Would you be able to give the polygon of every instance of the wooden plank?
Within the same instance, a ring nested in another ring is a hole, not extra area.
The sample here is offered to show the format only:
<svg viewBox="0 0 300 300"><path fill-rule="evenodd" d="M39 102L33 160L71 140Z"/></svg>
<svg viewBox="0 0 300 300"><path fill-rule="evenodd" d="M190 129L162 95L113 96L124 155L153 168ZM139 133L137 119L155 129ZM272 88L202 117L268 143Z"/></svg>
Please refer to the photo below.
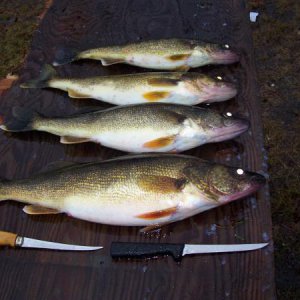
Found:
<svg viewBox="0 0 300 300"><path fill-rule="evenodd" d="M171 258L143 261L129 261L113 262L109 256L110 241L148 241L202 243L272 242L268 186L253 196L165 227L160 233L145 236L138 233L138 228L105 226L74 219L63 215L41 216L28 216L23 213L21 204L6 202L0 204L0 228L36 238L78 244L103 245L105 250L92 253L64 253L49 251L4 249L0 251L0 299L274 299L272 245L259 252L187 257L178 265ZM23 90L18 87L19 83L36 76L44 62L51 63L59 46L67 46L81 49L143 40L174 37L202 39L213 42L233 44L241 53L241 64L227 67L206 67L202 69L211 74L218 74L239 82L240 90L238 97L225 103L212 106L221 111L237 112L248 117L251 122L251 130L234 141L199 147L186 153L256 171L265 172L263 141L252 43L247 11L242 0L208 0L204 1L186 0L162 0L158 1L142 0L56 0L46 14L32 41L32 48L18 80L2 98L0 105L1 114L9 115L13 105L30 107L48 116L72 114L88 106L109 107L98 101L69 99L66 93L55 90ZM48 134L37 132L17 134L0 132L1 177L10 179L24 177L37 172L49 163L59 160L86 161L107 159L124 153L93 144L63 145L58 142L58 138ZM87 76L141 72L146 70L124 65L102 67L100 63L91 61L82 61L56 68L61 75L82 77Z"/></svg>

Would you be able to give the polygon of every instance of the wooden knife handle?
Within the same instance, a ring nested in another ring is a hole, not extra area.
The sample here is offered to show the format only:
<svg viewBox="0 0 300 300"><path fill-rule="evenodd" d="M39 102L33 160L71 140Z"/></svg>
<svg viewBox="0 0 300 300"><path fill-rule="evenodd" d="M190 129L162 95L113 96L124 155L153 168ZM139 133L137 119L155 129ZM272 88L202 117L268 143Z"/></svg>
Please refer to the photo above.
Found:
<svg viewBox="0 0 300 300"><path fill-rule="evenodd" d="M15 247L16 240L17 236L18 235L10 232L2 231L0 231L0 246L8 246Z"/></svg>

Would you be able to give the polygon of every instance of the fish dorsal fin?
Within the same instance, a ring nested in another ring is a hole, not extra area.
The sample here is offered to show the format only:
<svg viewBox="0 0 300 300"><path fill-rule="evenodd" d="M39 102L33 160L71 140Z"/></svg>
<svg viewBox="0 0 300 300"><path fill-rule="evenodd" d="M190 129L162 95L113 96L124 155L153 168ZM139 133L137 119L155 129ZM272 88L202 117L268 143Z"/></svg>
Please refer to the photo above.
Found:
<svg viewBox="0 0 300 300"><path fill-rule="evenodd" d="M60 143L65 144L74 144L83 143L91 141L89 138L84 138L68 136L62 136L60 139Z"/></svg>
<svg viewBox="0 0 300 300"><path fill-rule="evenodd" d="M61 212L55 209L44 207L37 205L28 205L24 207L23 210L26 214L35 215L55 214L57 214L61 213Z"/></svg>
<svg viewBox="0 0 300 300"><path fill-rule="evenodd" d="M37 173L35 174L39 175L53 171L56 171L60 169L64 169L70 167L76 166L80 163L76 163L67 161L55 161L50 163L43 168Z"/></svg>
<svg viewBox="0 0 300 300"><path fill-rule="evenodd" d="M208 196L211 200L218 201L218 197L212 192L211 191L209 184L206 179L202 177L205 176L205 172L203 169L206 167L202 167L202 171L199 167L195 166L190 166L183 169L183 173L186 177L188 181L195 185L198 189Z"/></svg>
<svg viewBox="0 0 300 300"><path fill-rule="evenodd" d="M162 87L172 87L177 85L180 80L179 79L165 78L161 78L157 77L159 78L152 78L148 80L148 84L153 86Z"/></svg>
<svg viewBox="0 0 300 300"><path fill-rule="evenodd" d="M74 98L91 98L91 96L89 95L84 94L73 90L72 89L68 89L68 93L69 97Z"/></svg>
<svg viewBox="0 0 300 300"><path fill-rule="evenodd" d="M120 59L108 58L101 58L102 65L105 66L116 64L120 63L124 63L125 61L124 59Z"/></svg>
<svg viewBox="0 0 300 300"><path fill-rule="evenodd" d="M139 178L138 183L141 188L147 191L166 194L171 193L176 193L181 192L181 191L184 187L186 182L186 178L174 178L166 176L150 175L144 175Z"/></svg>

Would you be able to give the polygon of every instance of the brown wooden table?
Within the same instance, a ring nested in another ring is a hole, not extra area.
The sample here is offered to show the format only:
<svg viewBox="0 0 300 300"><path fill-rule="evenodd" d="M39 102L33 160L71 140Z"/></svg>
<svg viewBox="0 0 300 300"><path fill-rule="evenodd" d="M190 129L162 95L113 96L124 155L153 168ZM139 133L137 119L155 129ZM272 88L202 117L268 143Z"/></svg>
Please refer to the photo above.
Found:
<svg viewBox="0 0 300 300"><path fill-rule="evenodd" d="M104 246L104 250L86 253L67 253L44 250L0 249L0 299L257 299L275 299L274 287L273 260L269 195L267 186L253 196L165 227L160 232L145 236L138 233L138 228L105 226L74 219L65 215L29 216L22 212L22 205L14 202L0 202L0 229L11 231L30 237L68 243ZM1 114L10 115L12 105L31 107L48 116L65 115L91 108L109 106L98 101L69 99L66 93L56 90L23 90L18 87L20 82L37 76L42 65L46 62L51 63L58 48L62 46L74 47L79 49L153 39L174 37L199 39L231 44L238 49L241 55L241 63L227 67L203 67L205 72L239 82L240 90L238 97L225 103L212 106L219 110L242 114L251 120L250 131L234 141L205 146L186 152L193 155L265 173L266 167L253 50L248 12L243 0L118 0L55 0L34 35L31 49L19 80L2 97L0 104ZM57 136L38 132L16 134L0 132L1 177L9 179L25 177L42 169L49 163L59 160L84 161L100 160L117 156L123 153L90 143L75 145L61 145ZM174 262L171 257L141 261L112 261L108 253L111 241L131 241L203 243L226 243L271 242L270 246L260 251L241 253L185 257L180 264ZM102 67L99 61L81 61L57 68L60 75L81 77L85 76L141 72L146 70L124 65Z"/></svg>

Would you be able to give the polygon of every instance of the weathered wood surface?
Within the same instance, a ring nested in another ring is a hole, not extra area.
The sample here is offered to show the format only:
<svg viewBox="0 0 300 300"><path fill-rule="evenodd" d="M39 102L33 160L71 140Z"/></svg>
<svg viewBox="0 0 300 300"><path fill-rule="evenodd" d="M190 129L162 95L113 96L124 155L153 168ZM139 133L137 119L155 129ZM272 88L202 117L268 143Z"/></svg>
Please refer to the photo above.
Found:
<svg viewBox="0 0 300 300"><path fill-rule="evenodd" d="M257 299L274 299L272 246L257 252L185 257L181 264L176 264L170 257L146 261L129 261L113 262L109 256L109 249L111 241L152 241L198 243L234 243L271 241L270 207L267 187L254 196L165 227L159 234L148 236L139 235L137 228L107 226L82 221L63 215L41 216L29 216L23 213L21 204L6 202L0 204L0 230L13 231L25 236L68 243L104 246L104 250L91 253L66 253L43 250L0 249L0 299ZM248 14L242 0L162 0L158 1L142 0L55 0L34 36L31 49L19 80L2 98L0 105L1 114L9 114L12 106L18 105L30 107L49 116L70 114L91 106L107 107L108 105L95 101L69 99L66 93L55 90L23 90L18 87L19 82L35 77L45 62L52 62L58 46L67 46L81 49L142 40L173 37L201 39L214 42L230 43L238 48L241 54L241 64L227 67L204 67L205 71L239 81L240 91L238 97L225 103L212 106L222 111L237 112L248 117L252 125L250 131L234 141L200 147L186 153L265 173L264 151L251 36ZM0 132L1 177L10 179L25 177L42 169L49 163L59 160L86 161L106 159L123 154L94 144L60 145L58 138L49 134L36 132L32 133L12 134ZM106 67L95 61L82 61L57 68L61 75L78 76L115 74L146 71L131 66L117 65Z"/></svg>

